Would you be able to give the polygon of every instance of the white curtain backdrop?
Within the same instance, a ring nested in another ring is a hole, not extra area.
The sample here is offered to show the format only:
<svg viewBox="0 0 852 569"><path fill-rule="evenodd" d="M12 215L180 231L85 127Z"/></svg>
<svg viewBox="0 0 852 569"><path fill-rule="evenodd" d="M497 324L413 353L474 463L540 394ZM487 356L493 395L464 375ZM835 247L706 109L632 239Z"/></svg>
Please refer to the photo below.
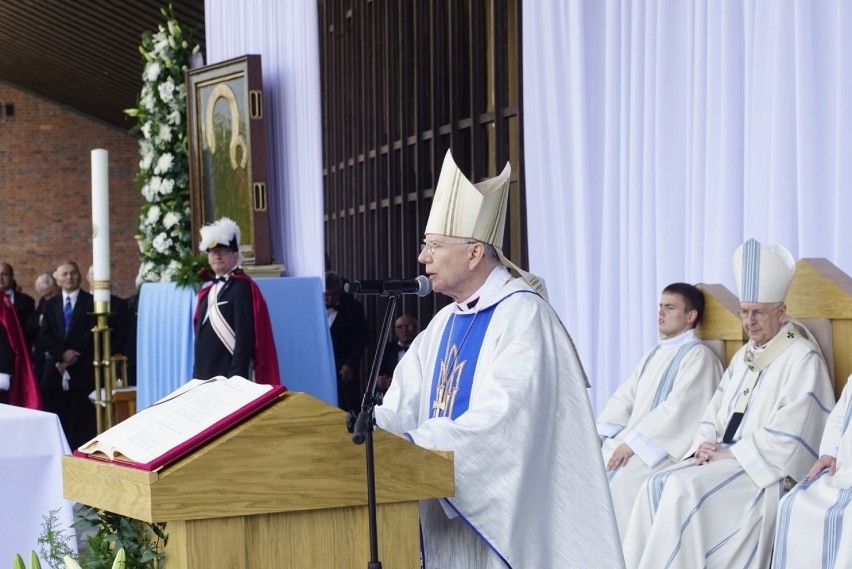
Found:
<svg viewBox="0 0 852 569"><path fill-rule="evenodd" d="M527 0L523 2L524 141L528 215L530 269L547 280L551 300L574 337L591 380L593 405L597 411L656 339L656 309L661 289L672 281L722 283L736 294L731 262L733 251L746 237L787 246L796 257L825 257L852 275L852 249L845 247L851 231L843 224L852 217L852 46L852 3L842 0L642 1Z"/></svg>
<svg viewBox="0 0 852 569"><path fill-rule="evenodd" d="M321 102L317 5L315 1L292 0L205 0L206 65L249 54L261 54L264 89L264 113L267 131L267 155L273 246L277 262L285 263L288 276L324 276L324 258Z"/></svg>

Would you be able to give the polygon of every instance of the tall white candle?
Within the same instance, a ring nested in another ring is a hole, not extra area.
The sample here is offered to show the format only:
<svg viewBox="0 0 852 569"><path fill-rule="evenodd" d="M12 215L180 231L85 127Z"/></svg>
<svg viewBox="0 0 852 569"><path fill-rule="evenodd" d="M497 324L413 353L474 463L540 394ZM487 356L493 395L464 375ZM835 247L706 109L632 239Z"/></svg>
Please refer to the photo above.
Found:
<svg viewBox="0 0 852 569"><path fill-rule="evenodd" d="M110 266L109 213L108 152L104 149L91 150L92 190L93 249L93 276L94 280L92 284L94 301L109 303L110 297Z"/></svg>

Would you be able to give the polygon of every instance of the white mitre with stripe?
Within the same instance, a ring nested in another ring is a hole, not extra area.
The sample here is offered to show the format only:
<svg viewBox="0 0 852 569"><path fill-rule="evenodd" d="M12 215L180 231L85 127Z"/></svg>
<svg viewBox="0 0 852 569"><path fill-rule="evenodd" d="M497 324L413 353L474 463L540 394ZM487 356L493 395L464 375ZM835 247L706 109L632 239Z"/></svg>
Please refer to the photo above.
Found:
<svg viewBox="0 0 852 569"><path fill-rule="evenodd" d="M503 265L513 269L539 293L543 298L547 299L546 289L543 280L532 274L522 270L505 257L502 250L511 172L511 167L508 161L503 171L499 175L476 184L471 183L456 165L448 149L434 194L432 205L424 233L472 239L494 246Z"/></svg>
<svg viewBox="0 0 852 569"><path fill-rule="evenodd" d="M779 244L767 246L763 245L754 239L749 239L736 249L733 259L733 266L740 302L745 303L774 303L784 301L795 271L795 259L789 250Z"/></svg>

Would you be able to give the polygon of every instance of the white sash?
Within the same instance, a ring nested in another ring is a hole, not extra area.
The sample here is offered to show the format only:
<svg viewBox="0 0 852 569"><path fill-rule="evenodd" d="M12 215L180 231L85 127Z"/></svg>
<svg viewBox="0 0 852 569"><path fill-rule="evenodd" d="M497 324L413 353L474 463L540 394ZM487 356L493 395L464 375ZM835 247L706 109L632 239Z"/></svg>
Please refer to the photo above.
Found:
<svg viewBox="0 0 852 569"><path fill-rule="evenodd" d="M234 353L236 338L235 332L226 321L219 308L217 301L217 296L219 288L218 283L216 283L213 290L211 290L208 296L208 317L211 325L217 336L230 353Z"/></svg>

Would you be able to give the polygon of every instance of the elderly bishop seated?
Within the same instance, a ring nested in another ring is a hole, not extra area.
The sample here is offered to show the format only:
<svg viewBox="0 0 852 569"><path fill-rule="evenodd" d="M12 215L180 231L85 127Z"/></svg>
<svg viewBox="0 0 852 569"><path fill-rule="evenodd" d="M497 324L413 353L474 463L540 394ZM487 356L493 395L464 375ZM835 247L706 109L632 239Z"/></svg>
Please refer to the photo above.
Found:
<svg viewBox="0 0 852 569"><path fill-rule="evenodd" d="M784 300L796 266L790 251L780 246L765 246L750 238L734 254L734 268L741 305L740 317L749 340L734 356L694 436L685 461L650 477L635 503L623 542L627 567L693 569L697 567L769 567L778 504L791 480L801 480L814 462L822 431L834 402L833 390L821 352L787 319Z"/></svg>

